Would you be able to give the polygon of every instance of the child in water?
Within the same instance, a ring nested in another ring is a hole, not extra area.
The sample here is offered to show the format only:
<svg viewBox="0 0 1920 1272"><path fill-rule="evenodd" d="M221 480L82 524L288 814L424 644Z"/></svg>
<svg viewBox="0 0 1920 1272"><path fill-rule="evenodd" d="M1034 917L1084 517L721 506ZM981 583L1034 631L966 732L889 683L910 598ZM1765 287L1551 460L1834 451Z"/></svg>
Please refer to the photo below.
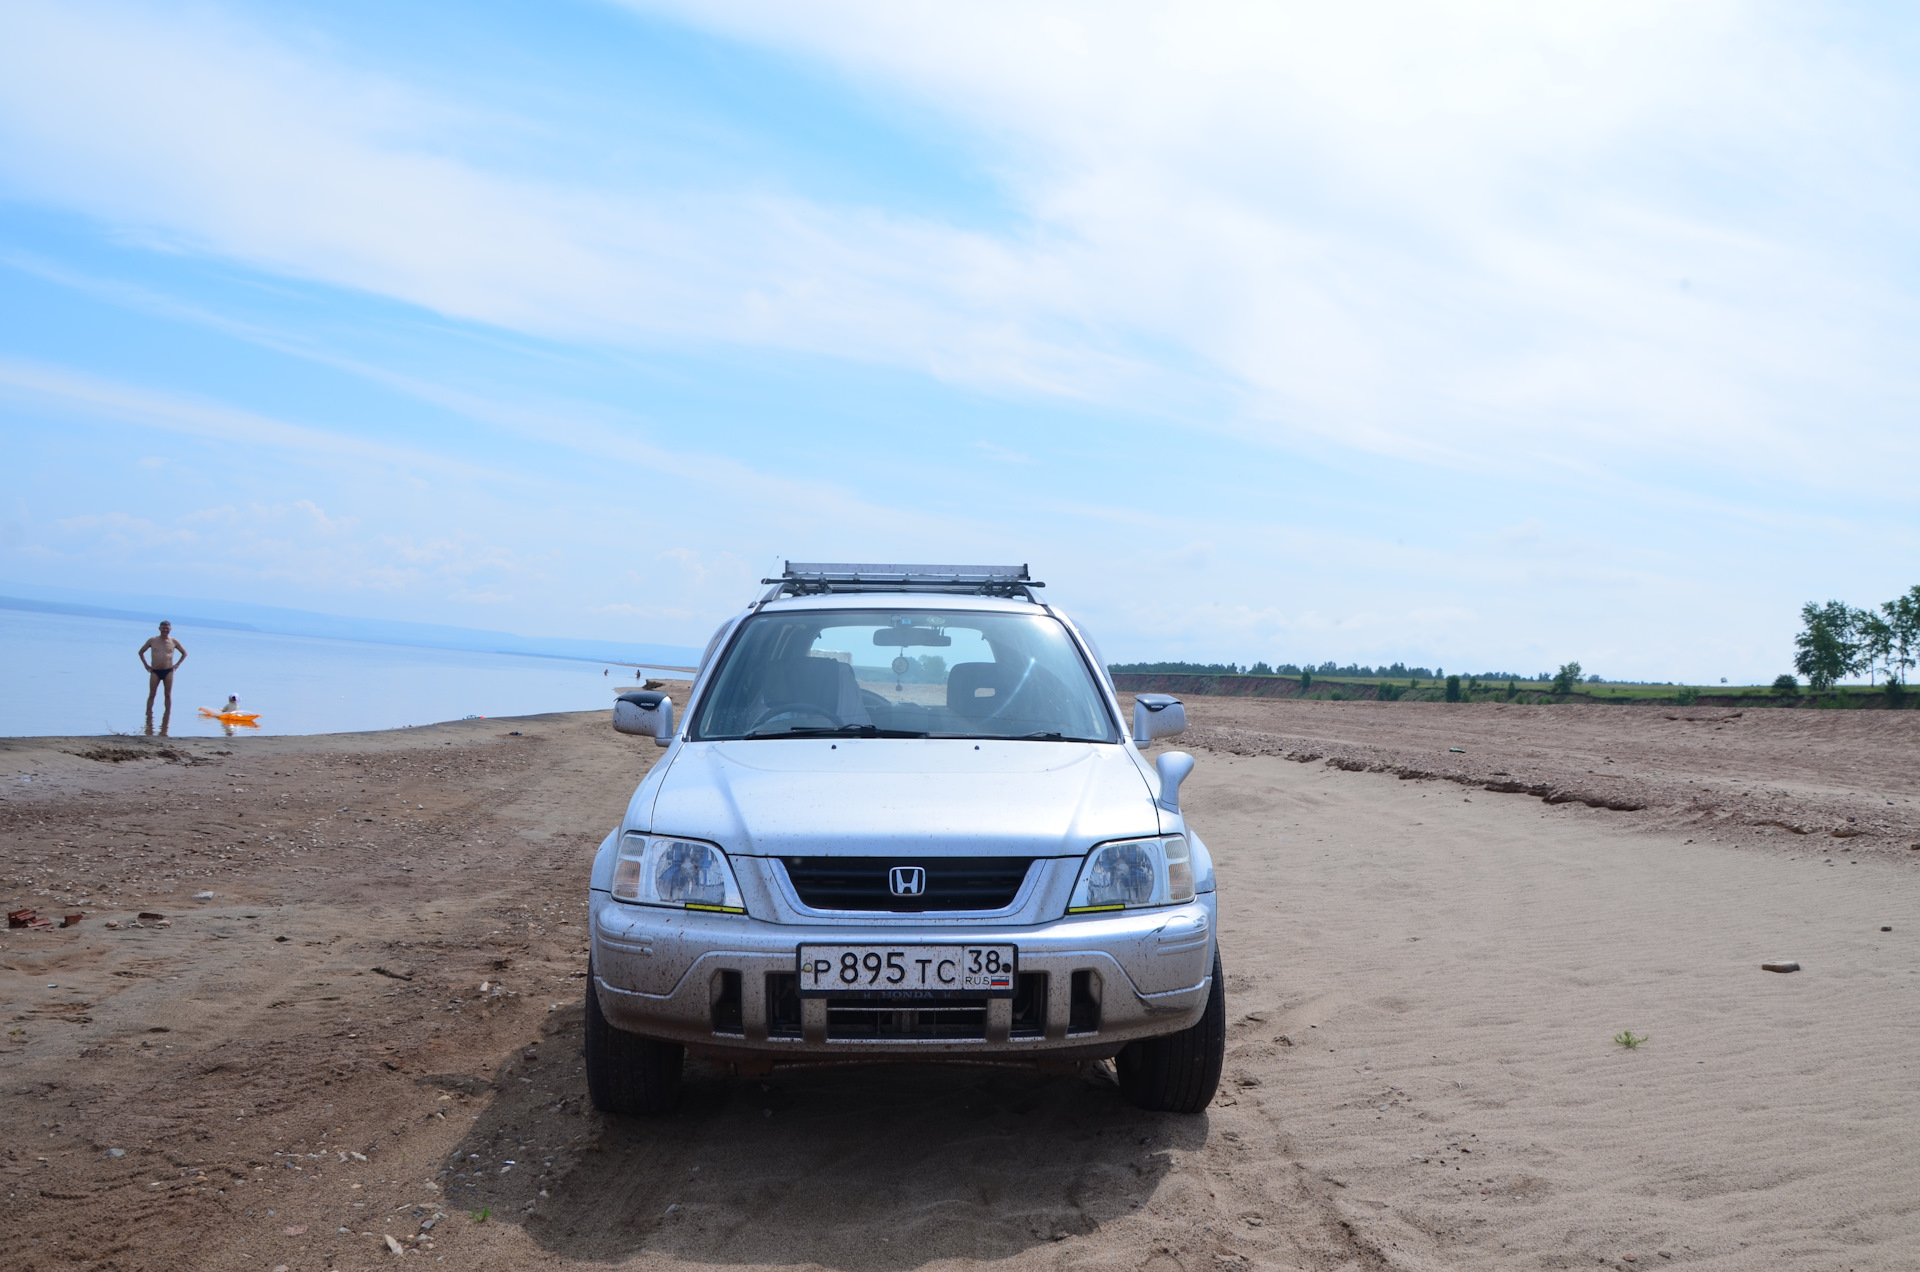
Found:
<svg viewBox="0 0 1920 1272"><path fill-rule="evenodd" d="M236 695L231 695L224 706L219 710L219 714L233 714L240 712L240 705Z"/></svg>

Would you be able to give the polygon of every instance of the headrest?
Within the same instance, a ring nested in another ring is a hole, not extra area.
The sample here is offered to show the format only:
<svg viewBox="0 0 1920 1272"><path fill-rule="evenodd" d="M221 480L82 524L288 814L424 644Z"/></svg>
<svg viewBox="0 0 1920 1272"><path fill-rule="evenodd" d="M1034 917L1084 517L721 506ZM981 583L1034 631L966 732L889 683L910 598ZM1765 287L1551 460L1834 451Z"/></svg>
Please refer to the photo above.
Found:
<svg viewBox="0 0 1920 1272"><path fill-rule="evenodd" d="M770 705L785 703L805 703L836 712L840 701L840 680L843 665L836 660L803 656L776 660L770 665L765 696Z"/></svg>
<svg viewBox="0 0 1920 1272"><path fill-rule="evenodd" d="M947 683L947 708L957 715L970 718L984 717L1003 707L1014 682L1009 668L1002 664L993 662L970 662L953 665L949 673Z"/></svg>

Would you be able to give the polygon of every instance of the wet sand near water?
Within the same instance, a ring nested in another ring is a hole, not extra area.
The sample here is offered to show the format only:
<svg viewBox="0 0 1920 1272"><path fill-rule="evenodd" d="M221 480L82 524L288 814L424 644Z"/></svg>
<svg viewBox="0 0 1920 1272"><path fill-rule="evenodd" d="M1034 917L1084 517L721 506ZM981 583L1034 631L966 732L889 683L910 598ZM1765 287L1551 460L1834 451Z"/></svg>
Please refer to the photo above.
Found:
<svg viewBox="0 0 1920 1272"><path fill-rule="evenodd" d="M21 1268L356 1268L390 1263L389 1235L417 1261L481 1269L576 1266L906 1269L992 1263L1031 1268L1910 1268L1920 1264L1920 966L1914 861L1890 836L1717 843L1655 817L1423 779L1200 748L1185 802L1220 864L1231 1047L1219 1100L1200 1118L1144 1114L1124 1104L1103 1071L1072 1077L940 1066L796 1070L740 1081L694 1066L681 1110L656 1121L605 1120L587 1107L579 1054L585 864L658 751L592 712L371 734L154 743L113 739L0 740L0 871L8 906L88 913L76 929L5 932L0 951L0 1109L8 1135L0 1239ZM1552 717L1495 767L1569 749ZM1201 700L1188 744L1224 725ZM1800 959L1795 975L1760 971L1777 954ZM1631 1051L1610 1041L1624 1028L1650 1040Z"/></svg>

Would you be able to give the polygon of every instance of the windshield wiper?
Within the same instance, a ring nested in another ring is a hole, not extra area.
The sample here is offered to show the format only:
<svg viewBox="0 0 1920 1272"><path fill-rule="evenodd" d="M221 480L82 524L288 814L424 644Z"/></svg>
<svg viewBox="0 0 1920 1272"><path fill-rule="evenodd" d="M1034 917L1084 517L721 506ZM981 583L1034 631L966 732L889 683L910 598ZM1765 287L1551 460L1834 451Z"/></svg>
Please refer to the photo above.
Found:
<svg viewBox="0 0 1920 1272"><path fill-rule="evenodd" d="M819 726L790 726L784 729L751 732L742 736L746 739L757 739L814 736L844 736L874 738L925 738L929 734L916 731L885 729L869 724L851 724L837 727Z"/></svg>
<svg viewBox="0 0 1920 1272"><path fill-rule="evenodd" d="M1040 740L1089 743L1103 741L1100 739L1065 735L1056 731L1036 731L1020 735L1016 735L1002 740Z"/></svg>

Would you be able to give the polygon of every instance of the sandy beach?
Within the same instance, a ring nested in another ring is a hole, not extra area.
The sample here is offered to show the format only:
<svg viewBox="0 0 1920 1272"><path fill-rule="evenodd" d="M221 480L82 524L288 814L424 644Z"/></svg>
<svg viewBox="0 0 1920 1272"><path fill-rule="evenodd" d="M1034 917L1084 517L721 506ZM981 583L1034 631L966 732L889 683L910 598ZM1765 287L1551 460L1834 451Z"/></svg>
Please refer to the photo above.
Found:
<svg viewBox="0 0 1920 1272"><path fill-rule="evenodd" d="M746 1081L694 1066L681 1109L651 1122L605 1120L587 1105L579 1055L585 865L658 750L612 733L602 712L459 723L385 733L238 740L0 739L0 875L8 908L87 915L72 929L8 930L0 941L0 1124L7 1128L0 1241L20 1268L321 1270L435 1262L461 1268L628 1267L1181 1269L1916 1268L1920 1254L1920 714L1189 700L1195 771L1183 798L1218 862L1231 1027L1226 1075L1213 1108L1188 1119L1133 1110L1100 1068L1073 1077L962 1067L788 1070Z"/></svg>

